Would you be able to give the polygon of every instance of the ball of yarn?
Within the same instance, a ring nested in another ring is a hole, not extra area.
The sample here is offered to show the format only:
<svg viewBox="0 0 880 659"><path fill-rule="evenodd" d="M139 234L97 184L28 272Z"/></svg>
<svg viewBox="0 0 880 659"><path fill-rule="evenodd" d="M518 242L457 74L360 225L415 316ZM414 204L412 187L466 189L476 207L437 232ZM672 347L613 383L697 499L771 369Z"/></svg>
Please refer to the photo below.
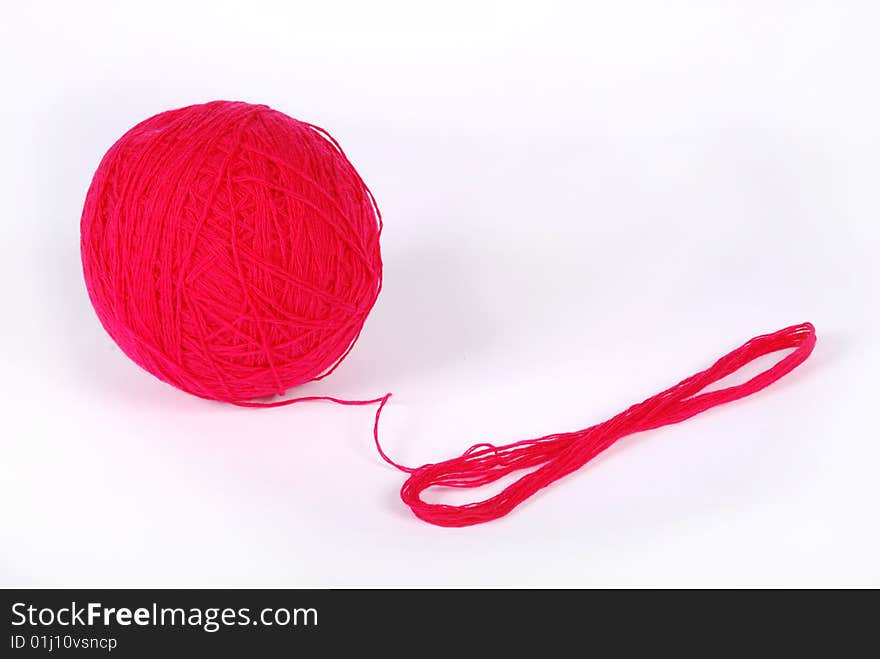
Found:
<svg viewBox="0 0 880 659"><path fill-rule="evenodd" d="M382 269L379 240L382 220L373 197L336 142L321 129L261 105L220 101L160 113L133 127L112 146L99 165L87 195L81 221L81 256L89 297L105 330L131 359L158 378L197 396L234 403L276 394L331 373L352 348L381 289Z"/></svg>

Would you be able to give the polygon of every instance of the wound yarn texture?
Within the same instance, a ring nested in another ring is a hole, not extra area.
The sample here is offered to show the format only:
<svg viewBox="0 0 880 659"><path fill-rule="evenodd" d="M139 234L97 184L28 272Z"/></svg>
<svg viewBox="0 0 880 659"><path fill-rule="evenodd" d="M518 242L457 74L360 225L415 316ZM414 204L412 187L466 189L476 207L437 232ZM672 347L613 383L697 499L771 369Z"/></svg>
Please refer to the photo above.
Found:
<svg viewBox="0 0 880 659"><path fill-rule="evenodd" d="M85 202L81 223L81 256L88 293L99 318L108 333L132 360L160 379L199 397L236 403L276 394L331 373L353 346L382 286L381 217L371 194L338 145L324 130L261 105L219 101L160 113L133 127L109 149L96 171Z"/></svg>
<svg viewBox="0 0 880 659"><path fill-rule="evenodd" d="M326 131L261 105L218 101L157 114L132 128L111 147L99 165L88 192L81 219L81 257L89 297L105 330L131 359L158 378L196 396L249 407L275 407L316 399L347 405L377 404L373 432L376 448L385 461L408 474L400 496L418 518L438 526L467 526L501 518L541 489L576 470L624 436L683 421L707 409L757 392L791 371L808 357L816 341L814 328L808 322L754 338L707 369L597 425L578 431L554 434L500 446L478 443L456 458L413 468L397 464L384 453L379 440L379 420L391 394L360 401L318 396L260 401L332 373L353 347L382 288L381 215L374 198L337 143ZM526 469L530 471L489 499L459 506L426 502L421 495L431 487L476 488ZM743 384L705 393L704 389L758 357L785 349L794 349L777 364Z"/></svg>

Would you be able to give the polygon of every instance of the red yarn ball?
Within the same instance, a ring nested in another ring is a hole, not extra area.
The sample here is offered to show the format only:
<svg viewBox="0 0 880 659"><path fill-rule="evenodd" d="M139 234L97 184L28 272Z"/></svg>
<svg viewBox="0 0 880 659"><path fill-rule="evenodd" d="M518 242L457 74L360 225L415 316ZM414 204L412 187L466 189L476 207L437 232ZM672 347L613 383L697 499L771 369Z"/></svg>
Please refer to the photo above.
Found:
<svg viewBox="0 0 880 659"><path fill-rule="evenodd" d="M209 399L236 402L277 394L330 373L350 351L381 289L382 269L379 240L382 220L373 197L336 142L325 131L261 105L219 101L161 113L135 126L112 146L99 165L86 198L81 223L81 256L89 297L106 331L132 360L157 377L185 391Z"/></svg>

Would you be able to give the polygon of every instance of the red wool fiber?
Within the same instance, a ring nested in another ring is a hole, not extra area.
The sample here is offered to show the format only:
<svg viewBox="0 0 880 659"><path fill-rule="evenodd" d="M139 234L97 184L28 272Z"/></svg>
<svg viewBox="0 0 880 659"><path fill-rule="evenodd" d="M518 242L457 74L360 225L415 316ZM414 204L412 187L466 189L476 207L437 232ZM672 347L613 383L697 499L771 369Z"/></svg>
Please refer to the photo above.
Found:
<svg viewBox="0 0 880 659"><path fill-rule="evenodd" d="M161 380L203 398L235 403L276 394L331 373L352 347L381 289L380 216L370 192L334 140L321 129L263 106L229 102L214 102L161 113L135 126L113 145L100 163L86 198L81 224L81 249L84 273L91 301L105 329L131 359Z"/></svg>
<svg viewBox="0 0 880 659"><path fill-rule="evenodd" d="M372 194L328 132L261 105L220 101L163 112L133 127L110 148L96 171L85 201L81 222L81 252L87 291L103 327L132 360L160 379L196 396L248 407L273 407L311 400L327 400L346 405L378 404L373 431L377 450L388 463L409 474L400 495L419 519L441 526L467 526L502 517L545 486L574 471L625 435L679 422L705 410L761 390L805 361L815 345L815 329L808 322L752 339L704 371L596 426L500 446L477 444L457 458L416 468L401 466L386 456L379 443L379 417L391 394L363 401L313 396L271 401L259 400L330 375L352 349L382 287L381 216ZM426 503L420 494L431 487L475 488L522 470L531 470L494 497L461 506ZM774 366L743 384L701 394L704 389L758 357L785 349L794 349Z"/></svg>

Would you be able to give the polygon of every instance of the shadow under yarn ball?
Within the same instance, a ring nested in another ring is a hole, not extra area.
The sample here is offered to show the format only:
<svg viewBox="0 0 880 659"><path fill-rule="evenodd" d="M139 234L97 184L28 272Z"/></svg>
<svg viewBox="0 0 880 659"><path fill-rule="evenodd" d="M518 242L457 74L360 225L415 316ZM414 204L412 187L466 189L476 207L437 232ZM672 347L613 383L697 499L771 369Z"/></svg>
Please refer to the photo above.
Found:
<svg viewBox="0 0 880 659"><path fill-rule="evenodd" d="M99 165L86 198L81 223L81 255L88 293L102 325L125 353L153 375L185 391L209 399L236 402L272 395L329 374L350 351L381 289L382 265L380 250L381 217L373 197L336 142L321 129L261 105L220 101L163 112L136 125L112 146Z"/></svg>

